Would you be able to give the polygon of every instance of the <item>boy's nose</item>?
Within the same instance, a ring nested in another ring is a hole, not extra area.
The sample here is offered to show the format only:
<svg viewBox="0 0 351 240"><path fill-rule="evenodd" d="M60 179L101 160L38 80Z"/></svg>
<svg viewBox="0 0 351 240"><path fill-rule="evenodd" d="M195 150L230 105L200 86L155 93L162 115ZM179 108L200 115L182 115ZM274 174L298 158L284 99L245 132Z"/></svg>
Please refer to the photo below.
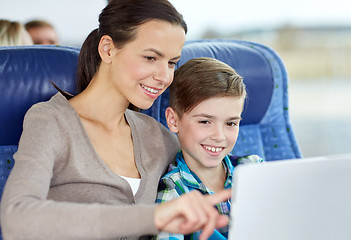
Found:
<svg viewBox="0 0 351 240"><path fill-rule="evenodd" d="M225 138L225 136L224 131L222 127L215 127L213 132L211 136L211 139L218 141L224 140Z"/></svg>

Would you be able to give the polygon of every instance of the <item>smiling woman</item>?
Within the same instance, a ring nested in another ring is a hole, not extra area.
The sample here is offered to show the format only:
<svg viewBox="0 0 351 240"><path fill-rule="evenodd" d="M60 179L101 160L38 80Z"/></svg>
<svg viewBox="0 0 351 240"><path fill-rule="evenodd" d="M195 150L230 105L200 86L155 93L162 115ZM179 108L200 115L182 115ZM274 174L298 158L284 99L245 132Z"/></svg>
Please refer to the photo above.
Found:
<svg viewBox="0 0 351 240"><path fill-rule="evenodd" d="M141 178L135 162L133 152L133 145L128 124L124 121L124 113L130 103L139 108L146 109L150 107L154 101L170 84L173 78L174 67L169 68L169 61L180 54L185 38L184 28L162 21L150 20L140 26L133 40L124 44L114 40L108 35L103 34L99 41L98 50L101 60L98 69L87 86L82 85L89 81L87 79L80 85L82 92L69 101L81 118L84 127L87 131L89 137L93 142L94 147L100 157L115 174L128 177ZM99 110L101 105L111 110L107 112L96 112L96 106ZM162 57L157 55L152 51L144 51L150 47L162 53ZM117 160L121 155L124 159L123 168ZM148 91L145 87L156 90L156 94ZM84 43L81 51L85 52L86 45ZM166 48L171 43L175 48ZM89 56L90 47L86 51ZM115 108L116 104L122 108Z"/></svg>
<svg viewBox="0 0 351 240"><path fill-rule="evenodd" d="M203 229L202 237L207 238L215 228L228 224L228 218L220 215L212 206L230 197L230 191L224 191L212 196L205 196L195 191L173 201L158 205L154 204L159 179L179 149L179 145L174 135L154 119L141 113L127 109L130 102L139 108L149 108L154 101L172 82L175 62L179 60L187 31L187 27L182 17L167 0L136 1L132 0L111 0L101 13L99 19L99 28L92 31L84 42L80 52L78 63L78 77L79 87L77 96L65 96L58 92L49 101L36 104L28 110L24 120L24 125L18 151L14 156L15 164L6 184L1 203L1 222L4 239L17 239L25 237L29 239L111 239L128 237L134 239L157 233L161 230L173 233L185 234Z"/></svg>

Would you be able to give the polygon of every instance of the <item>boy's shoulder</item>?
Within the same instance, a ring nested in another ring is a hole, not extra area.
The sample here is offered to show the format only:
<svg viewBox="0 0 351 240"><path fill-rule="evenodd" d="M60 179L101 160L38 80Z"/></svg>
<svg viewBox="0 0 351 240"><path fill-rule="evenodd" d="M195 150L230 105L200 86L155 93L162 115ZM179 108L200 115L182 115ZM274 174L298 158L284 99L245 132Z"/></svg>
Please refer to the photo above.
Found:
<svg viewBox="0 0 351 240"><path fill-rule="evenodd" d="M173 185L173 184L180 185L185 185L194 187L194 186L198 187L200 181L194 173L190 170L183 158L182 159L178 153L176 162L169 165L168 172L161 178L161 182L167 183Z"/></svg>
<svg viewBox="0 0 351 240"><path fill-rule="evenodd" d="M261 163L265 161L263 158L257 155L250 155L242 156L228 155L230 160L234 167L240 164L246 164L257 163Z"/></svg>
<svg viewBox="0 0 351 240"><path fill-rule="evenodd" d="M178 196L182 194L190 191L188 184L188 179L185 179L183 173L176 164L171 164L168 171L160 180L158 188L157 202L162 202L175 198L175 196Z"/></svg>
<svg viewBox="0 0 351 240"><path fill-rule="evenodd" d="M177 164L177 162L175 163L171 163L168 168L167 172L163 175L161 179L171 179L175 181L180 179L181 178L181 174L180 171L181 171Z"/></svg>

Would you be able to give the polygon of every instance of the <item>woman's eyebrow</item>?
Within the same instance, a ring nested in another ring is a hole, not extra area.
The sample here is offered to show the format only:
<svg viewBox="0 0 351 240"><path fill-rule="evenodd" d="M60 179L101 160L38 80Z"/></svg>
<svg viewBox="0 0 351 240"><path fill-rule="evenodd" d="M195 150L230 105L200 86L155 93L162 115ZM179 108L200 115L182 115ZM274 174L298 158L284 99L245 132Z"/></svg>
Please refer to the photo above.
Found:
<svg viewBox="0 0 351 240"><path fill-rule="evenodd" d="M157 54L158 56L163 57L164 57L164 54L157 50L153 48L149 48L144 50L145 51L151 51ZM171 60L175 60L180 59L181 56L179 56L181 55L177 56L171 59Z"/></svg>

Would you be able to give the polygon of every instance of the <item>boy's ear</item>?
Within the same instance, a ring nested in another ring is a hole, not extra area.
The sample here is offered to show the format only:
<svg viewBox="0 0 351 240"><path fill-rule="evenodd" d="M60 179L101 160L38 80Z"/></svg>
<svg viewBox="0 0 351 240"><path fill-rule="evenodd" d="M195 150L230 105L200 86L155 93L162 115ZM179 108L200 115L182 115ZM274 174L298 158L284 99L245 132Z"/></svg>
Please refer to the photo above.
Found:
<svg viewBox="0 0 351 240"><path fill-rule="evenodd" d="M105 35L101 37L98 47L98 51L101 58L103 62L107 63L111 63L112 59L111 60L112 54L112 50L115 48L114 43L111 37L107 35Z"/></svg>
<svg viewBox="0 0 351 240"><path fill-rule="evenodd" d="M174 110L173 108L169 107L168 107L165 112L165 113L167 124L171 132L176 133L178 133L178 115Z"/></svg>

